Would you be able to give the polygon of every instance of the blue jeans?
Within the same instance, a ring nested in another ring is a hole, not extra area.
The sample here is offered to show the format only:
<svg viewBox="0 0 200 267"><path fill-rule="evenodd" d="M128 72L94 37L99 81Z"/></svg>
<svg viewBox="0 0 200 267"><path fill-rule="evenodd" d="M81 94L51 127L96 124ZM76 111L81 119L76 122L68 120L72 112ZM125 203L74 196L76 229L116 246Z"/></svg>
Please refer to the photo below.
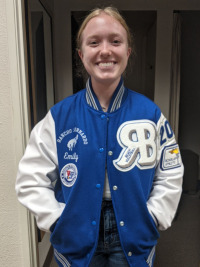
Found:
<svg viewBox="0 0 200 267"><path fill-rule="evenodd" d="M98 246L95 253L89 266L90 267L128 267L129 265L127 261L123 251L121 247L119 236L116 223L114 212L112 204L112 201L103 201L102 205L100 225Z"/></svg>

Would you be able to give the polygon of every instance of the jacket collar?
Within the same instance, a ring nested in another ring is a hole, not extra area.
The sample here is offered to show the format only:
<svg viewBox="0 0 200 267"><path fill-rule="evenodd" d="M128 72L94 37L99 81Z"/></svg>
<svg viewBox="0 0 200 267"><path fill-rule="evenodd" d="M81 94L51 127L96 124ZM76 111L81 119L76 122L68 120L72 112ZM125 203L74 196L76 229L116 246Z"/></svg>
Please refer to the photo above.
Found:
<svg viewBox="0 0 200 267"><path fill-rule="evenodd" d="M119 83L113 95L107 112L110 113L115 111L120 108L125 99L127 95L127 90L124 86L123 79L121 78ZM97 97L94 92L92 86L90 77L87 81L86 86L86 100L88 104L96 110L102 111L102 107L101 107Z"/></svg>

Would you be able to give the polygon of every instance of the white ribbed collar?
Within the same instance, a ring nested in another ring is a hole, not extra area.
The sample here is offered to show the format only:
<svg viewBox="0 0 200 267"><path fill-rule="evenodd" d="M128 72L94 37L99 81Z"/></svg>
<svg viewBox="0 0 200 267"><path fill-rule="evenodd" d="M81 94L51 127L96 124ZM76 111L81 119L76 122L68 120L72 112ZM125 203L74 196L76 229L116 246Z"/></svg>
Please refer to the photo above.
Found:
<svg viewBox="0 0 200 267"><path fill-rule="evenodd" d="M107 112L111 113L120 108L124 98L125 94L125 93L127 90L124 86L123 81L122 77L113 95ZM86 86L86 100L88 104L96 110L102 110L102 109L96 95L95 94L92 88L91 80L90 77L87 81Z"/></svg>

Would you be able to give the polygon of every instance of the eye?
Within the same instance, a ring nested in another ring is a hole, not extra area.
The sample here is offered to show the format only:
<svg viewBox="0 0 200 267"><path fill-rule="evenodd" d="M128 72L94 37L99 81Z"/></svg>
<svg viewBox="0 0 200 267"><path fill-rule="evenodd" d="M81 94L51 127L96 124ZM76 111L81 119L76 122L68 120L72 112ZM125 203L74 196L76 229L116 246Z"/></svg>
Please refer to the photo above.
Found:
<svg viewBox="0 0 200 267"><path fill-rule="evenodd" d="M92 41L90 41L89 44L91 47L94 47L98 45L98 41L94 40Z"/></svg>
<svg viewBox="0 0 200 267"><path fill-rule="evenodd" d="M112 42L113 44L117 46L118 45L120 45L121 41L118 39L114 39Z"/></svg>

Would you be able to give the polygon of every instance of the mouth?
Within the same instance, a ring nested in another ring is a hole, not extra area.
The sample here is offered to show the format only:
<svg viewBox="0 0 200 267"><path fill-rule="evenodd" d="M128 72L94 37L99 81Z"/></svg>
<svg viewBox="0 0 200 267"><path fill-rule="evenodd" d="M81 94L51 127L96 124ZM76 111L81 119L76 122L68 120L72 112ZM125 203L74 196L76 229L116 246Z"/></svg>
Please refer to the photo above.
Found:
<svg viewBox="0 0 200 267"><path fill-rule="evenodd" d="M98 66L102 68L108 68L113 66L117 63L113 61L109 62L101 62L97 63Z"/></svg>

